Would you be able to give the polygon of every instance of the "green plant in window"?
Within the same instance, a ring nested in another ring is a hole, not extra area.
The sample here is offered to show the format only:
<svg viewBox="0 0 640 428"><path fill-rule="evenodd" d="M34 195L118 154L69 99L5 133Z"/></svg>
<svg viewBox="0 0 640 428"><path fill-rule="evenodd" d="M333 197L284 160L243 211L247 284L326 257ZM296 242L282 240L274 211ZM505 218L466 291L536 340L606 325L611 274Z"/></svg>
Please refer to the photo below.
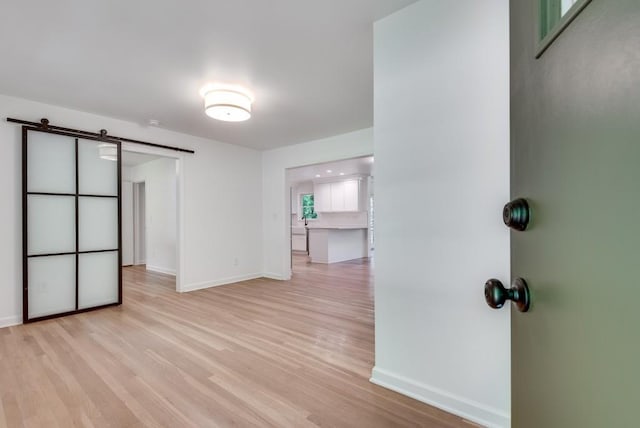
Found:
<svg viewBox="0 0 640 428"><path fill-rule="evenodd" d="M304 194L301 201L302 211L302 217L308 219L313 219L317 218L317 214L314 209L314 194Z"/></svg>

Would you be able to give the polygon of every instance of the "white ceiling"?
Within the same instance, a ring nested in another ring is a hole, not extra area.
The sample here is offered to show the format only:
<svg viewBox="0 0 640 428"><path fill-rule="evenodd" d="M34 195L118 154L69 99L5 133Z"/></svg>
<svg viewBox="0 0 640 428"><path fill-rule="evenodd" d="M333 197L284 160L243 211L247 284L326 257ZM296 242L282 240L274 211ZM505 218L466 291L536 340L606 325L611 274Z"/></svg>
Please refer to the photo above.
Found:
<svg viewBox="0 0 640 428"><path fill-rule="evenodd" d="M159 159L162 159L162 157L154 155L132 152L122 151L122 165L126 167L132 167L136 166Z"/></svg>
<svg viewBox="0 0 640 428"><path fill-rule="evenodd" d="M160 120L161 127L226 142L264 149L316 139L371 126L373 94L372 22L417 0L134 0L21 0L3 2L0 18L0 59L0 93L36 100L145 124L151 119ZM255 94L252 119L242 123L224 123L205 117L198 89L209 81L245 85Z"/></svg>
<svg viewBox="0 0 640 428"><path fill-rule="evenodd" d="M374 157L371 156L318 164L289 169L287 171L287 178L290 184L294 184L307 181L320 180L336 177L341 177L340 172L346 177L352 175L361 175L368 176L373 174Z"/></svg>

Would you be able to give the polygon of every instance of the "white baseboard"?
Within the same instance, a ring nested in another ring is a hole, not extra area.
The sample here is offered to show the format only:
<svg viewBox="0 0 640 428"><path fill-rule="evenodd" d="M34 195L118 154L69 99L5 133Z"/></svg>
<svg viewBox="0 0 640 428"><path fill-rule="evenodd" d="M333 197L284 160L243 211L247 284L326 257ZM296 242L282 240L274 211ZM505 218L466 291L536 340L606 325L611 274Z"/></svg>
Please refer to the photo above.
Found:
<svg viewBox="0 0 640 428"><path fill-rule="evenodd" d="M148 265L146 265L146 270L156 272L173 276L176 276L176 272L174 269L170 269L158 266Z"/></svg>
<svg viewBox="0 0 640 428"><path fill-rule="evenodd" d="M374 367L370 381L375 384L397 392L441 409L443 410L487 427L510 427L510 415L502 411L445 391L438 389L390 372L380 368Z"/></svg>
<svg viewBox="0 0 640 428"><path fill-rule="evenodd" d="M180 292L189 292L213 287L235 283L254 279L263 277L264 275L261 273L256 273L254 274L241 275L233 277L230 277L218 280L189 284L182 286Z"/></svg>
<svg viewBox="0 0 640 428"><path fill-rule="evenodd" d="M3 328L22 324L22 316L16 315L17 316L13 316L0 318L0 328Z"/></svg>

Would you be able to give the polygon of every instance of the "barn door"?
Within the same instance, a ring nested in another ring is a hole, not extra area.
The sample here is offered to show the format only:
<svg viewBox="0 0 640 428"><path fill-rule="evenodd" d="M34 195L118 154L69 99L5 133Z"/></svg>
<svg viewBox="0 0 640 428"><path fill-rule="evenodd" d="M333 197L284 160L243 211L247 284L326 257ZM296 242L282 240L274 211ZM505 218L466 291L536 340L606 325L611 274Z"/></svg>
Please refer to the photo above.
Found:
<svg viewBox="0 0 640 428"><path fill-rule="evenodd" d="M24 126L23 132L23 319L25 323L66 315L122 303L121 261L121 186L120 182L121 164L121 143L115 140L95 138Z"/></svg>

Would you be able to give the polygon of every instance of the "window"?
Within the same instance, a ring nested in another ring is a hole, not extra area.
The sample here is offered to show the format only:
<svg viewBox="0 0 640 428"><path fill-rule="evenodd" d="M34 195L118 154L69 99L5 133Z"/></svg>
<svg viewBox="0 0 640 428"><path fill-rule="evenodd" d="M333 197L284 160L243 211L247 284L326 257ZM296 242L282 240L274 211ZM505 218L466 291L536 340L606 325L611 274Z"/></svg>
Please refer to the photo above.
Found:
<svg viewBox="0 0 640 428"><path fill-rule="evenodd" d="M561 16L564 16L573 5L574 4L578 1L576 0L561 0Z"/></svg>
<svg viewBox="0 0 640 428"><path fill-rule="evenodd" d="M303 194L301 196L302 218L311 219L317 219L317 214L314 209L314 194Z"/></svg>
<svg viewBox="0 0 640 428"><path fill-rule="evenodd" d="M537 32L538 49L536 57L540 57L543 53L560 34L575 18L586 6L592 0L538 0L539 4Z"/></svg>

